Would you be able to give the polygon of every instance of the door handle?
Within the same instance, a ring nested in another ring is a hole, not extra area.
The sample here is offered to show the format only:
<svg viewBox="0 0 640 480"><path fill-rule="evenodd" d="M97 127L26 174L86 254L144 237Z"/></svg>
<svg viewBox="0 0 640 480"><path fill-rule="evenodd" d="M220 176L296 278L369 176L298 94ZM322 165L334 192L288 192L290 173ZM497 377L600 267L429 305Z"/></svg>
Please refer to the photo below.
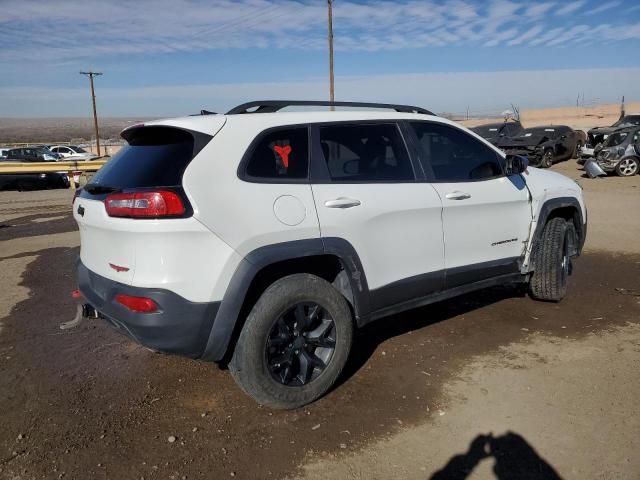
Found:
<svg viewBox="0 0 640 480"><path fill-rule="evenodd" d="M340 208L342 209L349 208L361 205L360 201L356 199L347 198L343 197L341 197L334 199L325 201L324 205L329 208Z"/></svg>
<svg viewBox="0 0 640 480"><path fill-rule="evenodd" d="M471 195L467 193L459 191L455 191L449 193L445 195L445 198L451 200L463 200L471 198Z"/></svg>

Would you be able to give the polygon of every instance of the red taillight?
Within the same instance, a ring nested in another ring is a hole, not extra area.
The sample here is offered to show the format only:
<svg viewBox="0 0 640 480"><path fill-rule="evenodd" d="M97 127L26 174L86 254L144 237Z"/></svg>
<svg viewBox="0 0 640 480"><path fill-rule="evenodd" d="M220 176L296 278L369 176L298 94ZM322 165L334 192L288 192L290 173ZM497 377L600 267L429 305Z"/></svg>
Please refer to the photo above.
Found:
<svg viewBox="0 0 640 480"><path fill-rule="evenodd" d="M121 193L110 194L104 201L107 213L110 217L154 218L172 216L180 216L184 214L186 210L183 202L179 195L174 192L168 191L145 191L141 192Z"/></svg>
<svg viewBox="0 0 640 480"><path fill-rule="evenodd" d="M135 312L144 313L153 313L158 311L158 307L156 303L151 299L143 297L139 297L122 294L118 294L115 298L116 302L120 303L122 305Z"/></svg>

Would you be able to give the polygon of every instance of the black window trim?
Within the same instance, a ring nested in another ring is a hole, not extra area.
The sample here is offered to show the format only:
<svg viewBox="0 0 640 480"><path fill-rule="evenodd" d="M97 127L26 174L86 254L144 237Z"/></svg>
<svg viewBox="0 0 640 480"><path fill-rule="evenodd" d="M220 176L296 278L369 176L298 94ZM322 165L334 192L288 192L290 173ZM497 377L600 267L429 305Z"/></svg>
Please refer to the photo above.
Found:
<svg viewBox="0 0 640 480"><path fill-rule="evenodd" d="M424 180L424 173L412 149L402 126L402 120L394 119L374 119L372 120L355 120L335 121L311 123L311 135L313 144L311 162L311 184L334 184L345 185L368 184L397 184L418 183ZM399 180L376 180L344 181L335 180L331 178L329 171L320 142L320 128L327 126L350 126L373 125L390 125L395 126L399 134L410 164L413 174L413 179Z"/></svg>
<svg viewBox="0 0 640 480"><path fill-rule="evenodd" d="M418 162L422 167L424 171L426 179L426 183L440 183L444 184L473 183L493 180L507 177L504 167L504 157L500 154L489 144L483 145L495 154L497 162L499 165L502 173L491 177L477 179L455 180L440 180L435 178L431 164L427 159L420 142L414 130L411 125L413 123L427 123L437 125L442 125L457 130L470 137L481 144L482 142L461 128L442 122L438 122L430 120L412 119L403 121L406 122L406 129L411 138L411 142L414 143L417 152Z"/></svg>
<svg viewBox="0 0 640 480"><path fill-rule="evenodd" d="M309 184L311 164L311 139L310 126L307 122L301 124L281 125L270 127L259 132L250 143L242 157L237 169L237 175L240 180L250 183L275 184ZM247 169L251 158L257 147L264 138L274 132L285 130L301 129L303 128L307 130L307 173L306 177L298 178L276 177L261 177L249 175Z"/></svg>

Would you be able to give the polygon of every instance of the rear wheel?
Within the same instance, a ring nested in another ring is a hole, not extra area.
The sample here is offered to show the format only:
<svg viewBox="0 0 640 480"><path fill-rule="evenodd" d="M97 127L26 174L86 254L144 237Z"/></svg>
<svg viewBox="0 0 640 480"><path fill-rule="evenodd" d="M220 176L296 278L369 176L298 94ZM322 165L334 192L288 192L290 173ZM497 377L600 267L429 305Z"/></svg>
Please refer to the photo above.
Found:
<svg viewBox="0 0 640 480"><path fill-rule="evenodd" d="M545 226L537 248L534 253L533 266L534 270L529 285L530 296L538 300L559 301L566 295L568 277L571 272L571 254L574 249L572 243L576 238L574 225L560 217L550 219Z"/></svg>
<svg viewBox="0 0 640 480"><path fill-rule="evenodd" d="M621 160L616 166L615 170L618 176L632 176L638 173L639 167L639 163L637 158L633 157L626 157Z"/></svg>
<svg viewBox="0 0 640 480"><path fill-rule="evenodd" d="M251 311L242 330L229 366L231 374L244 391L254 398L258 403L276 408L288 409L300 407L317 399L327 392L337 379L347 361L352 342L353 326L351 311L344 297L325 280L311 274L295 274L276 281L261 296Z"/></svg>
<svg viewBox="0 0 640 480"><path fill-rule="evenodd" d="M548 150L544 152L541 162L541 167L546 168L550 168L553 164L553 152L550 150Z"/></svg>

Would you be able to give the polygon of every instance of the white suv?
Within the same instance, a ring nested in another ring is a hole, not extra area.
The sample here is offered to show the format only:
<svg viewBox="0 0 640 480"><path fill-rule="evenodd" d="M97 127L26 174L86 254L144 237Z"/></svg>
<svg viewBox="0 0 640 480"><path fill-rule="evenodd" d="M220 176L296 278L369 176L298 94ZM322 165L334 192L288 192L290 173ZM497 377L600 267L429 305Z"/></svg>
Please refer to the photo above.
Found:
<svg viewBox="0 0 640 480"><path fill-rule="evenodd" d="M532 298L557 301L565 296L572 258L580 253L586 234L586 211L579 185L560 174L527 167L526 158L507 156L468 129L417 107L339 102L332 105L360 110L278 112L289 105L330 105L326 102L268 101L244 104L223 115L206 114L134 125L121 132L128 143L75 198L73 209L82 240L77 279L86 315L105 318L122 332L149 348L227 364L237 383L259 403L279 408L296 408L319 398L333 385L348 359L354 329L392 314L493 285L527 282Z"/></svg>

